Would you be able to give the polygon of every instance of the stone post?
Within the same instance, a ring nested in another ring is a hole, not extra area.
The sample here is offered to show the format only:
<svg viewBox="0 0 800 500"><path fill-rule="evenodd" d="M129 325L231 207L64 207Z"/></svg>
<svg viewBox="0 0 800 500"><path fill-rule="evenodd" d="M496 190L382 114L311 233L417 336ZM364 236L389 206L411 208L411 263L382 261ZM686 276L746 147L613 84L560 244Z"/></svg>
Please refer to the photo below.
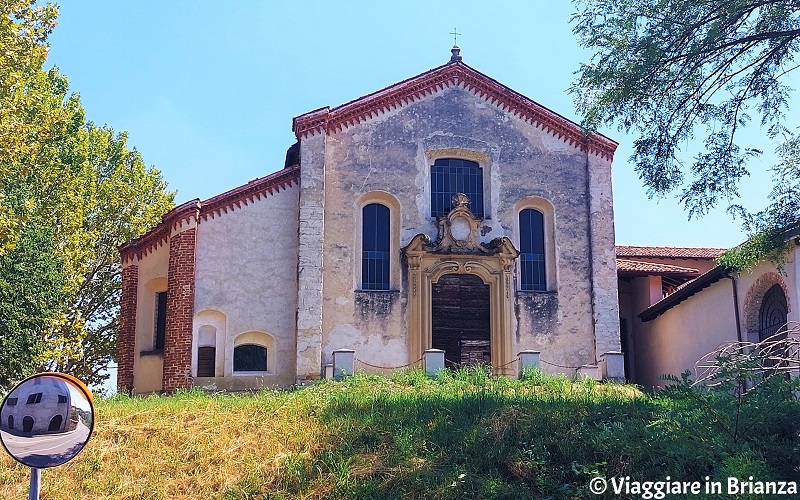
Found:
<svg viewBox="0 0 800 500"><path fill-rule="evenodd" d="M350 349L338 349L333 352L333 374L334 380L340 381L347 376L352 376L354 372L354 357L355 351Z"/></svg>
<svg viewBox="0 0 800 500"><path fill-rule="evenodd" d="M424 368L429 376L434 377L436 376L438 372L444 369L445 351L438 349L428 349L423 354L423 362Z"/></svg>
<svg viewBox="0 0 800 500"><path fill-rule="evenodd" d="M524 373L526 369L536 368L536 369L540 368L540 351L530 350L525 350L518 353L520 364L518 377L522 378Z"/></svg>
<svg viewBox="0 0 800 500"><path fill-rule="evenodd" d="M600 356L600 363L602 378L618 382L625 382L624 361L624 356L622 352L611 351L604 353Z"/></svg>

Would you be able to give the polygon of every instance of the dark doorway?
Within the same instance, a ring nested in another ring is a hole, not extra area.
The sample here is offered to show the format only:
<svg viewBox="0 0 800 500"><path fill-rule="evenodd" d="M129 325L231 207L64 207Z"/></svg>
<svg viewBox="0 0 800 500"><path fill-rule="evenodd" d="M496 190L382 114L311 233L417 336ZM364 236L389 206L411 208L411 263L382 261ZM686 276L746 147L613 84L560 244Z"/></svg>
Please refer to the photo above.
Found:
<svg viewBox="0 0 800 500"><path fill-rule="evenodd" d="M628 324L626 318L620 318L620 349L624 357L624 372L626 381L631 383L631 378L632 372L630 364L631 360L630 359L628 341L629 341L628 334Z"/></svg>
<svg viewBox="0 0 800 500"><path fill-rule="evenodd" d="M33 428L34 422L33 418L29 416L25 416L23 419L23 430L22 428L23 433L31 433Z"/></svg>
<svg viewBox="0 0 800 500"><path fill-rule="evenodd" d="M462 274L450 274L441 277L438 282L432 284L432 348L445 350L445 366L454 367L491 362L490 337L490 294L489 285L485 284L478 276Z"/></svg>
<svg viewBox="0 0 800 500"><path fill-rule="evenodd" d="M63 417L59 414L52 417L49 423L48 432L57 432L61 430L61 426L63 421Z"/></svg>
<svg viewBox="0 0 800 500"><path fill-rule="evenodd" d="M197 377L215 377L215 347L205 346L198 348L197 373Z"/></svg>

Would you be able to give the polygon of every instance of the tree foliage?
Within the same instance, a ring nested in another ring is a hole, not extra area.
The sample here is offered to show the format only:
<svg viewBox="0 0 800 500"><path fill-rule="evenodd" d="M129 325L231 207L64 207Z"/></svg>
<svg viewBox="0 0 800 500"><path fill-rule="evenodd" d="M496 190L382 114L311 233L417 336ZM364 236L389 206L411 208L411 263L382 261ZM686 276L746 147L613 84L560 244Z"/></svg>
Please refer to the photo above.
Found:
<svg viewBox="0 0 800 500"><path fill-rule="evenodd" d="M53 369L73 374L92 384L107 377L103 372L116 350L116 320L120 291L119 245L141 234L160 221L160 216L172 207L174 194L166 192L166 184L157 170L145 166L141 154L127 147L127 134L87 122L78 94L70 93L68 80L55 67L46 72L42 67L47 53L47 36L55 24L57 9L50 5L40 6L29 0L0 1L0 196L0 249L2 317L10 326L2 341L6 356L16 359L5 372L0 372L0 386L34 369ZM34 275L41 281L42 291L27 282Z"/></svg>
<svg viewBox="0 0 800 500"><path fill-rule="evenodd" d="M786 164L787 152L797 145L796 130L784 126L793 90L787 83L787 76L799 66L794 61L800 45L800 0L575 0L579 10L573 15L574 29L582 44L596 52L592 61L581 66L571 91L588 128L615 122L621 130L637 134L632 161L650 196L661 196L676 190L690 217L703 215L722 201L734 215L745 217L745 228L753 234L771 229L776 224L798 223L799 173L795 164ZM740 132L754 121L760 135L775 141L785 163L775 168L775 202L761 212L751 214L736 204L740 181L748 175L748 161L761 154Z"/></svg>

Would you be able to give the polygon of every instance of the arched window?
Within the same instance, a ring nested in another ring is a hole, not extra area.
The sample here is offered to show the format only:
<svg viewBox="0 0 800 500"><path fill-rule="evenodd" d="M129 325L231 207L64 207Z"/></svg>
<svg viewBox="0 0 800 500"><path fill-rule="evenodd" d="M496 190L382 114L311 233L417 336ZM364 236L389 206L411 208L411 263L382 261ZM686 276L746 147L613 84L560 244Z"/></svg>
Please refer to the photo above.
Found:
<svg viewBox="0 0 800 500"><path fill-rule="evenodd" d="M198 347L197 372L197 377L215 377L215 363L216 351L215 347L208 346Z"/></svg>
<svg viewBox="0 0 800 500"><path fill-rule="evenodd" d="M234 372L267 372L267 349L263 346L252 344L243 344L234 348L234 358L233 362L234 368Z"/></svg>
<svg viewBox="0 0 800 500"><path fill-rule="evenodd" d="M13 415L9 415L8 418L8 428L11 430L15 429L14 428L14 419Z"/></svg>
<svg viewBox="0 0 800 500"><path fill-rule="evenodd" d="M775 335L785 328L787 323L788 309L786 297L780 285L775 284L765 293L759 312L759 340L762 341ZM779 338L784 338L784 335Z"/></svg>
<svg viewBox="0 0 800 500"><path fill-rule="evenodd" d="M361 267L362 273L361 286L362 290L389 290L390 224L390 211L388 207L377 203L373 203L364 206L362 210L362 263Z"/></svg>
<svg viewBox="0 0 800 500"><path fill-rule="evenodd" d="M543 214L537 210L531 209L525 209L519 212L520 244L520 259L521 291L547 291L545 253L544 220Z"/></svg>
<svg viewBox="0 0 800 500"><path fill-rule="evenodd" d="M483 175L482 170L478 163L473 161L453 158L436 159L431 167L431 217L437 217L449 213L452 208L452 197L459 193L465 194L471 202L470 209L476 217L480 218L484 217L483 187Z"/></svg>

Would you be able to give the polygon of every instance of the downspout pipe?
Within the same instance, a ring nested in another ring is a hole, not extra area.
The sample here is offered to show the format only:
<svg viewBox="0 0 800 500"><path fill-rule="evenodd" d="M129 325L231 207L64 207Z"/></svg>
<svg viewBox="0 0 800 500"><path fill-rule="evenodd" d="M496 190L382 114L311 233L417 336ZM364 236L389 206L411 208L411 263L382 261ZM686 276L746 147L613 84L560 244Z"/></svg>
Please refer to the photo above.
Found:
<svg viewBox="0 0 800 500"><path fill-rule="evenodd" d="M733 298L733 302L736 325L737 340L741 343L743 340L742 333L740 316L738 302L738 295L737 282L735 274L729 274L727 277L731 280L732 286Z"/></svg>

